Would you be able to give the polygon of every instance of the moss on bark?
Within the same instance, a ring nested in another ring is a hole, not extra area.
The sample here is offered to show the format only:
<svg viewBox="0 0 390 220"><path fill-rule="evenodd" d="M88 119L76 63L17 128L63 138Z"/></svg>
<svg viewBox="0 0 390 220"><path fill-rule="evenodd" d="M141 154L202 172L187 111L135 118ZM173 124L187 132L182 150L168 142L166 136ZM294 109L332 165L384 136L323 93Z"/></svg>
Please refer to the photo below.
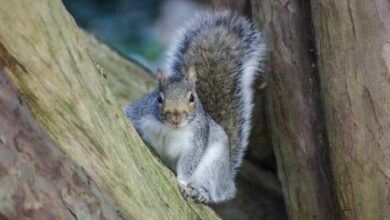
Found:
<svg viewBox="0 0 390 220"><path fill-rule="evenodd" d="M97 186L106 192L127 216L137 219L213 219L217 216L206 206L185 202L177 189L174 176L154 157L122 115L118 101L107 86L107 80L104 72L99 70L92 60L91 55L96 57L109 70L115 69L110 67L111 62L100 56L100 52L90 48L90 54L87 52L86 39L64 7L60 0L44 0L38 1L20 0L16 1L0 0L0 55L1 65L39 123L62 150L86 171L87 175L96 182ZM106 57L116 57L115 62L122 62L125 70L133 73L132 64L120 59L114 54ZM135 84L131 84L136 92L128 97L132 99L139 94L140 90Z"/></svg>

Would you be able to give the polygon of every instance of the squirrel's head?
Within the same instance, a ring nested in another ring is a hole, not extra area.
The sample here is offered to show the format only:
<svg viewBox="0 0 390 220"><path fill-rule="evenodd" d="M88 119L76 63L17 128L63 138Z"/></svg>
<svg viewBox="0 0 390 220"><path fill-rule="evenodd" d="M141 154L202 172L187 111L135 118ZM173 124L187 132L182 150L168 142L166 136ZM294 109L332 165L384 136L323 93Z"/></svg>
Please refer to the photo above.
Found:
<svg viewBox="0 0 390 220"><path fill-rule="evenodd" d="M195 118L196 111L197 97L195 91L196 73L194 67L192 67L182 76L178 75L168 78L166 74L161 70L159 69L156 74L158 83L159 97L158 95L157 100L159 107L159 111L162 122L173 128L179 128L184 126L190 122Z"/></svg>

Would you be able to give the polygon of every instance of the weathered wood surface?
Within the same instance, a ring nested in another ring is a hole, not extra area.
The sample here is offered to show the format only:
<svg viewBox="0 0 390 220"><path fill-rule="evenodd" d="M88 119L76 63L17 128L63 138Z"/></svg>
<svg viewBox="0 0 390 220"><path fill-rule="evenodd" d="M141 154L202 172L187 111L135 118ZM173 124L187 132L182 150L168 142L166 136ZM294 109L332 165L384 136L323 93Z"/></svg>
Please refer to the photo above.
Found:
<svg viewBox="0 0 390 220"><path fill-rule="evenodd" d="M312 13L315 31L322 96L328 134L333 185L338 214L341 219L390 219L390 214L390 109L390 2L386 0L370 1L363 0L351 1L328 0L322 1L312 0Z"/></svg>
<svg viewBox="0 0 390 220"><path fill-rule="evenodd" d="M291 219L334 219L334 211L331 195L327 156L327 146L319 96L317 73L316 69L313 38L310 20L310 3L292 0L286 2L267 0L252 0L252 16L257 26L262 29L269 46L269 67L268 71L269 83L267 90L267 108L273 145L278 167L278 175L283 187L284 197L289 215Z"/></svg>
<svg viewBox="0 0 390 220"><path fill-rule="evenodd" d="M43 129L69 157L85 170L86 174L95 182L98 189L107 193L118 206L124 216L130 216L135 219L215 219L216 215L205 206L185 202L177 189L174 177L150 152L122 115L118 102L106 85L105 74L95 66L86 47L86 41L76 25L59 0L46 0L38 1L20 0L16 1L0 0L0 56L1 66L7 76L15 86L21 98L26 104ZM11 201L5 201L10 203L10 209L14 208ZM77 217L83 216L76 213Z"/></svg>
<svg viewBox="0 0 390 220"><path fill-rule="evenodd" d="M93 36L83 31L80 31L84 38L87 48L94 61L99 65L103 67L106 73L105 76L107 79L107 84L112 92L119 100L120 106L126 105L135 100L143 96L155 86L155 80L151 72L147 69L134 61L129 62L129 60L123 57L115 51L110 48L106 45L102 43Z"/></svg>
<svg viewBox="0 0 390 220"><path fill-rule="evenodd" d="M33 117L31 113L2 69L0 69L0 192L0 219L70 219L78 217L80 219L116 219L131 218L122 213L107 194L97 187L85 171L67 156L45 132Z"/></svg>

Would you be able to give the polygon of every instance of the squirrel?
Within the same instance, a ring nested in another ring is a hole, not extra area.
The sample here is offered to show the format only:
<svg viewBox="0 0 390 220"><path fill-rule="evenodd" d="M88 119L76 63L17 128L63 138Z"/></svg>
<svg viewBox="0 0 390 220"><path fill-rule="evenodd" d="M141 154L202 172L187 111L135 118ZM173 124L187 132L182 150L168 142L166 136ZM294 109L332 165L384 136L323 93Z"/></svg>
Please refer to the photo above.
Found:
<svg viewBox="0 0 390 220"><path fill-rule="evenodd" d="M156 151L163 161L176 175L180 190L185 198L192 198L201 203L218 203L234 198L236 190L234 180L248 144L248 139L251 127L251 117L253 106L253 90L252 85L257 74L262 71L266 54L266 45L261 35L247 19L225 10L216 12L210 11L198 15L183 29L170 49L167 58L165 71L159 69L156 74L157 82L157 88L132 104L123 107L123 111L142 139Z"/></svg>

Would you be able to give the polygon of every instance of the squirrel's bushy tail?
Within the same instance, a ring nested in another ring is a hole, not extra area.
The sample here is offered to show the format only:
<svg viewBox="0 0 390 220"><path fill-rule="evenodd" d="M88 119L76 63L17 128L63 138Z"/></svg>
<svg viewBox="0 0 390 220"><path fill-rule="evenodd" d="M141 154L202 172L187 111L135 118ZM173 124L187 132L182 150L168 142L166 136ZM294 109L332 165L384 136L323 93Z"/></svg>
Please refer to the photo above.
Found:
<svg viewBox="0 0 390 220"><path fill-rule="evenodd" d="M223 127L229 138L229 142L231 150L232 171L234 175L241 164L248 142L251 126L251 116L253 108L253 84L256 74L263 71L262 69L266 54L266 45L261 35L248 20L242 17L233 15L227 11L221 11L219 12L209 12L198 15L193 21L182 30L174 45L171 48L166 67L168 74L181 74L189 69L189 67L194 66L197 73L197 79L196 89L205 110L212 116L215 121Z"/></svg>

